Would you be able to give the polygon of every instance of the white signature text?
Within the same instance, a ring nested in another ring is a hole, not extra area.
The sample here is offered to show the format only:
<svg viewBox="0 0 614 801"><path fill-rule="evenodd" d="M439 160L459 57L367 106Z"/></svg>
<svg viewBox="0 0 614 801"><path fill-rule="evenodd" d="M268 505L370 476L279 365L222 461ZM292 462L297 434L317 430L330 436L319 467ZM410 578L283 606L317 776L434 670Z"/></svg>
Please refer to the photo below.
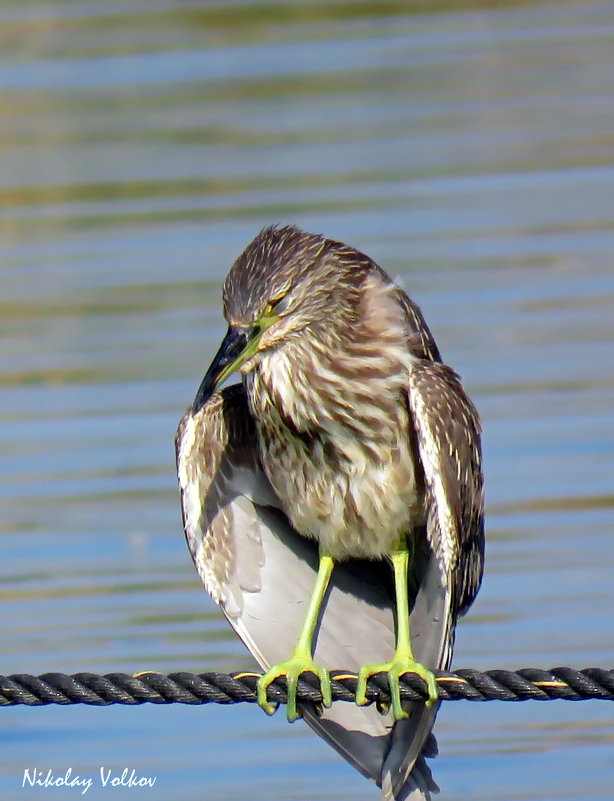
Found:
<svg viewBox="0 0 614 801"><path fill-rule="evenodd" d="M81 795L85 795L94 783L104 788L134 788L153 787L157 777L153 776L139 776L135 769L124 768L121 774L101 765L98 774L83 777L73 772L72 768L68 768L62 773L55 773L52 769L44 770L35 768L26 768L23 775L22 788L26 786L46 788L53 787L64 787L79 790Z"/></svg>

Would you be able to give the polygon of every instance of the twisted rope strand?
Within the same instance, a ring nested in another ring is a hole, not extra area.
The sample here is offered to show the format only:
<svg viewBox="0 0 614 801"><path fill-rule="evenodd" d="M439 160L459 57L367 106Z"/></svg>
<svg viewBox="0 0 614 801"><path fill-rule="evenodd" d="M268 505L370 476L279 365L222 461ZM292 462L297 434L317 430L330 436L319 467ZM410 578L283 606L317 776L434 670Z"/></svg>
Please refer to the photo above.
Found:
<svg viewBox="0 0 614 801"><path fill-rule="evenodd" d="M190 704L256 702L256 683L260 674L248 672L238 672L230 674L212 672L197 674L186 672L163 674L145 671L137 674L111 673L103 675L88 673L65 674L60 673L0 675L0 706L26 705L30 706L83 704L101 706L116 704L133 705L145 703L166 704L175 703ZM614 700L614 670L599 668L574 669L569 667L557 667L549 670L526 668L515 671L496 669L483 672L471 669L460 669L454 672L435 671L441 700L498 701L551 700ZM333 700L355 701L356 675L338 670L331 672ZM422 703L427 697L426 684L417 674L409 673L401 678L401 698ZM322 701L318 680L311 674L304 674L299 683L297 699L318 704ZM389 700L387 675L380 672L369 681L367 695L369 700L385 705ZM285 680L281 679L270 685L268 693L269 701L283 704L287 701Z"/></svg>

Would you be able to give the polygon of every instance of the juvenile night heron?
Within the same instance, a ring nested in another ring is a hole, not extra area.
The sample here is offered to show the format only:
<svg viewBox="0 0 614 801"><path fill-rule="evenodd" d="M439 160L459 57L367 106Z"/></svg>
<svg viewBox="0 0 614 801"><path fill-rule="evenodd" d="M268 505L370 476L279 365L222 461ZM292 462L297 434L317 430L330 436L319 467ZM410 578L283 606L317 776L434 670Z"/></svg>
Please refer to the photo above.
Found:
<svg viewBox="0 0 614 801"><path fill-rule="evenodd" d="M288 680L288 719L301 715L360 772L377 782L388 801L428 799L437 788L424 758L437 752L431 732L437 709L437 689L431 669L450 664L456 621L473 602L482 578L484 542L479 418L456 373L445 364L418 307L370 258L346 245L291 227L266 227L235 262L224 284L224 313L230 327L179 429L176 444L185 533L192 557L204 585L266 673L259 683L259 703L269 714L274 710L265 698L268 685L280 675ZM357 704L330 704L329 668L345 668L358 674ZM388 672L392 705L384 713L364 704L367 678L382 669ZM296 707L296 679L306 670L320 678L324 708ZM400 701L398 679L404 672L416 672L426 680L431 702L413 705ZM216 391L235 369L242 373L242 383Z"/></svg>

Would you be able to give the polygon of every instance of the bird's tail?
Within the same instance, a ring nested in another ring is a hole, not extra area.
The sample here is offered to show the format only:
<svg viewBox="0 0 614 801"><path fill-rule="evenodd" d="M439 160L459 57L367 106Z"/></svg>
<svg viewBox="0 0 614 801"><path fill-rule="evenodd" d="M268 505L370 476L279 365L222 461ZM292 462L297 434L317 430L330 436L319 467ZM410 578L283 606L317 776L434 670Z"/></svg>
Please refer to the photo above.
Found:
<svg viewBox="0 0 614 801"><path fill-rule="evenodd" d="M382 801L432 801L432 795L439 793L439 788L433 778L431 770L426 761L426 757L431 758L437 756L437 746L435 738L432 734L427 738L427 743L419 756L415 759L409 775L396 773L389 768L393 766L384 767L381 789L382 789ZM432 710L432 722L424 721L425 727L433 725L437 710ZM420 737L420 732L416 730L416 735Z"/></svg>
<svg viewBox="0 0 614 801"><path fill-rule="evenodd" d="M394 790L387 782L382 787L382 797L383 801L431 801L432 795L439 793L439 788L433 779L430 769L423 758L421 756L413 768L411 778L402 791L402 795L394 794Z"/></svg>

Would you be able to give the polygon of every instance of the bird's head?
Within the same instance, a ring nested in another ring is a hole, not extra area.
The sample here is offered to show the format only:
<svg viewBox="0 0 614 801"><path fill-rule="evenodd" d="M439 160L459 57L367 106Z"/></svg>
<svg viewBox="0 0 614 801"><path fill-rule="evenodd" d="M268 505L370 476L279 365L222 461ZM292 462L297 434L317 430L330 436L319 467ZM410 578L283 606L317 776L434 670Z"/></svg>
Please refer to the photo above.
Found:
<svg viewBox="0 0 614 801"><path fill-rule="evenodd" d="M229 325L226 336L199 389L194 407L199 409L212 393L237 369L245 374L256 368L264 354L281 347L292 338L303 337L309 332L318 337L333 337L342 332L348 333L357 314L361 285L369 260L358 252L315 234L306 233L295 227L272 227L264 229L248 246L231 268L224 285L224 313Z"/></svg>

